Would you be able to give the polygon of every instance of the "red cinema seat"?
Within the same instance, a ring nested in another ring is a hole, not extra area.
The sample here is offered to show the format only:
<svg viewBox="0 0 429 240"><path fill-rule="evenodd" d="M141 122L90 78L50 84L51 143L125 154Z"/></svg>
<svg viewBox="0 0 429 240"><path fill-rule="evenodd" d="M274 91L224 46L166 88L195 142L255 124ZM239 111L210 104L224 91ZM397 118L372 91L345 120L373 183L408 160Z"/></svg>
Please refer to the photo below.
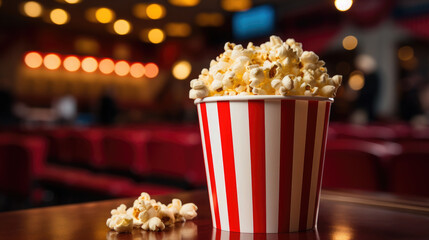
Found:
<svg viewBox="0 0 429 240"><path fill-rule="evenodd" d="M74 164L79 164L85 166L91 166L98 167L102 166L103 162L102 150L103 130L99 129L76 129L70 134L69 138L71 142L73 151L72 152L72 160Z"/></svg>
<svg viewBox="0 0 429 240"><path fill-rule="evenodd" d="M44 167L46 156L46 143L43 138L12 135L0 137L0 191L9 195L20 196L29 196L33 190L33 182L37 176L38 176L44 171Z"/></svg>
<svg viewBox="0 0 429 240"><path fill-rule="evenodd" d="M150 131L139 130L111 129L113 130L106 131L102 144L102 148L105 165L105 168L112 170L116 170L128 172L132 172L139 175L145 175L150 171L147 160L147 143L150 136Z"/></svg>
<svg viewBox="0 0 429 240"><path fill-rule="evenodd" d="M327 145L324 167L323 182L322 186L325 188L336 189L351 189L375 191L385 190L385 172L383 168L384 162L389 155L389 151L390 147L386 147L385 145L366 141L350 139L345 139L341 140L328 140Z"/></svg>
<svg viewBox="0 0 429 240"><path fill-rule="evenodd" d="M429 197L429 142L425 141L409 141L401 144L402 148L401 153L391 159L390 172L390 190L394 193L404 195L412 195L424 197Z"/></svg>
<svg viewBox="0 0 429 240"><path fill-rule="evenodd" d="M169 178L175 178L187 181L187 182L197 186L205 184L205 173L200 134L196 131L181 131L162 130L154 132L148 147L151 175Z"/></svg>
<svg viewBox="0 0 429 240"><path fill-rule="evenodd" d="M361 139L375 141L373 140L382 141L388 141L396 139L398 137L396 131L391 128L385 126L373 125L359 125L345 124L333 123L329 128L334 130L337 138L346 138Z"/></svg>

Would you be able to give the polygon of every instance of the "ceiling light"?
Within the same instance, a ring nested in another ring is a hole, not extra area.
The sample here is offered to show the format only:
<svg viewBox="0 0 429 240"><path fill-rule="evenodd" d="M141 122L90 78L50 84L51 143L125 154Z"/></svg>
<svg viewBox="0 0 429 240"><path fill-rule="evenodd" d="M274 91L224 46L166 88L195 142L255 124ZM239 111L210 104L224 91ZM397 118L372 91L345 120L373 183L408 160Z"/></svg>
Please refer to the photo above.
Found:
<svg viewBox="0 0 429 240"><path fill-rule="evenodd" d="M69 15L65 10L58 8L57 9L53 9L50 13L50 17L51 21L55 24L60 25L66 24L69 20Z"/></svg>
<svg viewBox="0 0 429 240"><path fill-rule="evenodd" d="M105 24L105 23L109 23L114 19L115 15L115 14L112 10L108 8L103 7L98 9L97 9L95 13L95 17L98 22Z"/></svg>
<svg viewBox="0 0 429 240"><path fill-rule="evenodd" d="M36 52L30 52L26 54L24 58L24 61L27 66L31 68L38 68L42 65L43 61L42 55Z"/></svg>
<svg viewBox="0 0 429 240"><path fill-rule="evenodd" d="M162 5L158 4L151 4L147 6L146 10L146 14L148 18L153 19L160 19L164 17L166 12L164 7Z"/></svg>
<svg viewBox="0 0 429 240"><path fill-rule="evenodd" d="M25 15L29 17L35 18L41 16L43 9L41 4L37 2L33 1L29 1L25 3L24 3L22 7L22 10Z"/></svg>
<svg viewBox="0 0 429 240"><path fill-rule="evenodd" d="M61 60L59 56L57 54L53 54L53 53L45 56L43 60L43 63L46 68L50 70L54 70L59 68L61 64Z"/></svg>
<svg viewBox="0 0 429 240"><path fill-rule="evenodd" d="M156 29L151 29L148 33L148 38L150 42L156 44L160 43L164 40L165 36L163 31L160 29L154 28Z"/></svg>
<svg viewBox="0 0 429 240"><path fill-rule="evenodd" d="M353 0L335 0L334 4L337 9L337 10L342 11L346 11L350 9L353 3Z"/></svg>
<svg viewBox="0 0 429 240"><path fill-rule="evenodd" d="M186 79L190 74L192 69L191 64L187 61L178 61L180 62L176 62L173 66L172 71L173 76L177 79L182 80Z"/></svg>
<svg viewBox="0 0 429 240"><path fill-rule="evenodd" d="M131 30L131 25L128 21L123 19L120 19L114 22L113 28L116 33L120 35L124 35L128 34Z"/></svg>
<svg viewBox="0 0 429 240"><path fill-rule="evenodd" d="M145 69L146 71L145 73L146 77L151 78L153 78L157 76L159 72L159 70L158 66L154 63L149 63L145 65Z"/></svg>

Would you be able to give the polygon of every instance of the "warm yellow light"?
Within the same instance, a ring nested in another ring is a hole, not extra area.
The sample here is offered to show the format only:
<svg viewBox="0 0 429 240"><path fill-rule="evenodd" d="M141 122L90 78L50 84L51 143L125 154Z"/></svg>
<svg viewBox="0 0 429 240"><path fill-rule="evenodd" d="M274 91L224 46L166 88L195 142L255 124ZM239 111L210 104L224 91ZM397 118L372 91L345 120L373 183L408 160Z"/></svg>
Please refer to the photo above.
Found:
<svg viewBox="0 0 429 240"><path fill-rule="evenodd" d="M156 29L151 29L148 33L148 38L150 42L156 44L160 43L164 40L165 36L163 31L160 29L154 28Z"/></svg>
<svg viewBox="0 0 429 240"><path fill-rule="evenodd" d="M80 67L80 60L75 56L69 56L64 59L63 64L64 68L68 71L73 72L77 71Z"/></svg>
<svg viewBox="0 0 429 240"><path fill-rule="evenodd" d="M153 63L149 63L145 65L145 69L146 71L145 73L146 77L151 78L153 78L157 76L159 72L159 69L157 65Z"/></svg>
<svg viewBox="0 0 429 240"><path fill-rule="evenodd" d="M91 73L96 71L98 67L98 63L96 59L92 57L87 57L82 60L82 69L86 72Z"/></svg>
<svg viewBox="0 0 429 240"><path fill-rule="evenodd" d="M355 71L351 73L349 79L349 83L348 81L349 87L353 90L358 91L362 89L365 83L365 81L363 73L359 71Z"/></svg>
<svg viewBox="0 0 429 240"><path fill-rule="evenodd" d="M172 71L173 76L177 79L182 80L186 79L190 74L192 69L191 64L187 61L178 61L180 62L176 62L173 66Z"/></svg>
<svg viewBox="0 0 429 240"><path fill-rule="evenodd" d="M348 50L352 50L356 48L358 44L358 41L356 37L351 35L349 35L344 38L342 42L344 49Z"/></svg>
<svg viewBox="0 0 429 240"><path fill-rule="evenodd" d="M138 18L145 19L147 18L146 12L147 4L139 3L134 5L132 11L133 11L133 15Z"/></svg>
<svg viewBox="0 0 429 240"><path fill-rule="evenodd" d="M50 18L52 22L58 25L62 25L67 23L69 20L69 15L65 10L57 8L58 9L53 9L50 13Z"/></svg>
<svg viewBox="0 0 429 240"><path fill-rule="evenodd" d="M224 21L224 18L222 14L218 13L200 13L196 15L195 21L197 25L202 26L219 26L223 25Z"/></svg>
<svg viewBox="0 0 429 240"><path fill-rule="evenodd" d="M127 75L130 71L130 67L128 63L125 61L118 61L115 65L114 72L119 76L123 76Z"/></svg>
<svg viewBox="0 0 429 240"><path fill-rule="evenodd" d="M164 17L166 12L164 7L162 5L158 4L151 4L147 6L146 10L146 14L148 18L153 19L160 19Z"/></svg>
<svg viewBox="0 0 429 240"><path fill-rule="evenodd" d="M250 0L222 0L221 3L222 8L227 11L244 11L250 9L252 5L252 1Z"/></svg>
<svg viewBox="0 0 429 240"><path fill-rule="evenodd" d="M399 47L398 54L398 58L403 61L407 61L413 58L414 56L414 51L412 47L408 46L404 46L400 48Z"/></svg>
<svg viewBox="0 0 429 240"><path fill-rule="evenodd" d="M106 59L102 59L99 64L99 70L104 74L109 74L113 72L115 68L115 64L114 64L113 60L105 58Z"/></svg>
<svg viewBox="0 0 429 240"><path fill-rule="evenodd" d="M346 11L350 9L353 3L353 0L335 0L334 4L337 9L337 10L342 11Z"/></svg>
<svg viewBox="0 0 429 240"><path fill-rule="evenodd" d="M177 37L186 37L190 35L191 33L191 27L189 24L185 23L180 23L176 22L178 23L170 23L166 24L165 29L166 33L168 36Z"/></svg>
<svg viewBox="0 0 429 240"><path fill-rule="evenodd" d="M76 4L82 1L80 0L64 0L64 2L71 4Z"/></svg>
<svg viewBox="0 0 429 240"><path fill-rule="evenodd" d="M190 7L195 6L199 4L200 0L169 0L169 2L170 4L182 7Z"/></svg>
<svg viewBox="0 0 429 240"><path fill-rule="evenodd" d="M128 34L131 30L131 25L128 21L123 19L116 20L113 26L115 32L120 35L124 35Z"/></svg>
<svg viewBox="0 0 429 240"><path fill-rule="evenodd" d="M22 9L24 13L24 14L28 16L29 17L33 17L33 18L41 16L43 9L40 3L33 1L29 1L25 3L24 4Z"/></svg>
<svg viewBox="0 0 429 240"><path fill-rule="evenodd" d="M61 60L59 56L55 54L49 54L44 57L43 62L44 65L47 69L54 70L59 68L61 64Z"/></svg>
<svg viewBox="0 0 429 240"><path fill-rule="evenodd" d="M103 7L98 9L97 9L95 13L95 17L98 22L103 23L109 23L114 19L115 15L115 14L112 10L108 8Z"/></svg>
<svg viewBox="0 0 429 240"><path fill-rule="evenodd" d="M27 66L31 68L38 68L42 65L43 61L43 59L41 55L39 53L35 52L30 52L26 54L24 58L24 61Z"/></svg>
<svg viewBox="0 0 429 240"><path fill-rule="evenodd" d="M136 63L132 64L130 68L130 72L131 76L132 76L136 78L140 78L144 76L145 72L145 66L144 68L143 64L139 63Z"/></svg>
<svg viewBox="0 0 429 240"><path fill-rule="evenodd" d="M0 0L0 8L2 4L2 1Z"/></svg>

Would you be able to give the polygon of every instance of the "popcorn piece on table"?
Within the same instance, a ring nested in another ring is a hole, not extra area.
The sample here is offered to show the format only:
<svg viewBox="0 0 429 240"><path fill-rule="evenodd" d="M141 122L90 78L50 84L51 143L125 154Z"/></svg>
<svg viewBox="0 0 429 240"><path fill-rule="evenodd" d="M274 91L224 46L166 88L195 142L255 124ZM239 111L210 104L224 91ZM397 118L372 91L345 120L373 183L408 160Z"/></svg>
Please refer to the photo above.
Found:
<svg viewBox="0 0 429 240"><path fill-rule="evenodd" d="M127 209L123 203L115 209L111 210L111 217L106 222L106 224L109 228L118 232L131 232L134 227L140 227L145 230L156 231L161 231L169 226L173 226L175 222L182 222L193 219L197 216L197 207L194 203L189 203L182 205L182 202L178 199L173 199L171 203L167 206L150 198L149 194L143 192L134 202L132 207Z"/></svg>

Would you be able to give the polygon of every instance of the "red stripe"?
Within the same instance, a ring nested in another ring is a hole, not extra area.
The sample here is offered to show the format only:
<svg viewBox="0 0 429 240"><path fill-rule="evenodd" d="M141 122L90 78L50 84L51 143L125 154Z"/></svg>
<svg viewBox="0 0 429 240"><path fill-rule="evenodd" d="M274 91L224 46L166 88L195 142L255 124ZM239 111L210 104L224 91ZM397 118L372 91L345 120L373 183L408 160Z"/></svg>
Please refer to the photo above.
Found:
<svg viewBox="0 0 429 240"><path fill-rule="evenodd" d="M320 159L319 168L318 178L317 187L316 198L314 211L313 226L315 225L317 219L318 203L319 205L320 193L321 185L323 174L323 170L325 157L326 143L328 127L329 120L329 116L331 104L330 102L326 102L325 117L324 121L323 138L322 142Z"/></svg>
<svg viewBox="0 0 429 240"><path fill-rule="evenodd" d="M250 144L251 162L252 184L253 215L254 231L256 233L262 233L266 232L266 200L265 177L265 134L264 111L264 100L254 100L248 101L249 119L249 128Z"/></svg>
<svg viewBox="0 0 429 240"><path fill-rule="evenodd" d="M220 229L222 229L221 228L218 203L217 198L217 194L215 182L215 178L214 171L212 153L210 139L208 123L207 116L206 103L200 103L201 112L201 116L203 125L204 137L206 149L207 160L209 172L210 182L212 197L213 206L214 210L216 227Z"/></svg>
<svg viewBox="0 0 429 240"><path fill-rule="evenodd" d="M278 216L279 226L278 228L279 232L288 232L290 224L290 214L291 192L292 173L293 153L294 131L295 107L295 100L283 100L281 103L281 130L280 149L280 172L279 195L279 212Z"/></svg>
<svg viewBox="0 0 429 240"><path fill-rule="evenodd" d="M303 180L301 196L301 200L299 230L305 230L307 227L308 210L310 189L311 185L312 171L314 149L315 135L317 119L318 101L308 101L308 107L307 122L305 150L304 161Z"/></svg>
<svg viewBox="0 0 429 240"><path fill-rule="evenodd" d="M217 102L218 109L219 123L222 151L223 164L224 168L225 184L228 210L229 228L230 231L239 232L240 230L239 219L239 215L237 195L237 190L235 170L234 155L232 133L231 125L230 106L229 101Z"/></svg>

